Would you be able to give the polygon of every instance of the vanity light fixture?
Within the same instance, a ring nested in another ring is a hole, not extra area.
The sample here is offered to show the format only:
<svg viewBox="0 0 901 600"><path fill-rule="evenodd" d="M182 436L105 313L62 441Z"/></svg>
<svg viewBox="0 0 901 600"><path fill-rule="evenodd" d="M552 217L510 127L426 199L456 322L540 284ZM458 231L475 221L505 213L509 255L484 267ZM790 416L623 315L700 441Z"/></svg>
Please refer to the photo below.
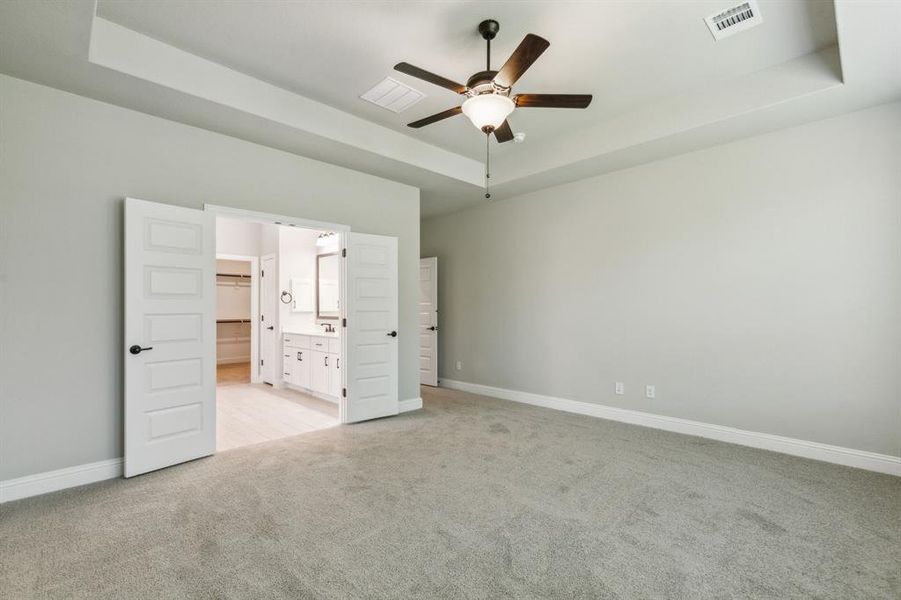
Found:
<svg viewBox="0 0 901 600"><path fill-rule="evenodd" d="M316 242L316 247L323 247L327 245L332 241L331 238L336 235L335 232L323 232L318 235Z"/></svg>

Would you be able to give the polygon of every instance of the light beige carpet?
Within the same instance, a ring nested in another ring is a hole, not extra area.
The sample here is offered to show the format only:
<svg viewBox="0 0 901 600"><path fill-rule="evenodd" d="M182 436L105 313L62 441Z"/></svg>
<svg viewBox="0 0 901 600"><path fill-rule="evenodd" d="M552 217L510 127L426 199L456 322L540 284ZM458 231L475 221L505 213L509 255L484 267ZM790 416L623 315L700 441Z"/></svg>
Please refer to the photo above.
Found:
<svg viewBox="0 0 901 600"><path fill-rule="evenodd" d="M424 410L364 424L338 427L232 451L129 480L117 480L0 506L0 595L4 598L747 598L900 598L901 586L901 479L695 438L443 390L423 390Z"/></svg>

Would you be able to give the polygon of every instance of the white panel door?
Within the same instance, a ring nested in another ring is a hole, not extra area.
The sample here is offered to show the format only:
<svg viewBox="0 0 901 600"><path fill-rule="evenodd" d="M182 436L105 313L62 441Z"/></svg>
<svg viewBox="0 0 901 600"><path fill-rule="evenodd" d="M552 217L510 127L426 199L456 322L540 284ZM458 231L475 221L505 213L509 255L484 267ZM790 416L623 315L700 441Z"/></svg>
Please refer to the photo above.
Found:
<svg viewBox="0 0 901 600"><path fill-rule="evenodd" d="M398 283L397 238L357 233L346 233L345 277L346 357L347 368L342 370L345 374L347 390L343 422L354 422L398 414Z"/></svg>
<svg viewBox="0 0 901 600"><path fill-rule="evenodd" d="M125 476L129 477L211 454L215 451L216 324L215 257L215 225L212 213L127 198L125 205L125 248L124 267L125 295L125 469Z"/></svg>
<svg viewBox="0 0 901 600"><path fill-rule="evenodd" d="M260 380L273 385L282 378L277 377L277 358L280 354L276 347L280 340L276 331L278 311L277 297L278 275L276 259L276 255L265 255L261 261L261 272L260 287L261 303L260 354Z"/></svg>
<svg viewBox="0 0 901 600"><path fill-rule="evenodd" d="M437 372L438 354L438 329L437 272L437 257L421 258L420 265L420 295L418 311L419 321L419 363L421 384L432 386L437 386L438 382Z"/></svg>

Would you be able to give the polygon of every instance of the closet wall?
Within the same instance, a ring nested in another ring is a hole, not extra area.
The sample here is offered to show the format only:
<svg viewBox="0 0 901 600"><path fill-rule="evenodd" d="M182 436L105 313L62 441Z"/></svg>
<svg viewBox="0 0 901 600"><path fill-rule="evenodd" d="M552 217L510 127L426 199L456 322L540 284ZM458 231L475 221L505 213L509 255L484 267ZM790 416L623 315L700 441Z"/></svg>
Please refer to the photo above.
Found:
<svg viewBox="0 0 901 600"><path fill-rule="evenodd" d="M217 263L217 280L216 284L217 302L217 364L249 363L251 356L251 295L250 262L219 259Z"/></svg>
<svg viewBox="0 0 901 600"><path fill-rule="evenodd" d="M245 261L224 260L219 259L217 265L217 296L217 364L227 364L251 362L251 292L250 263ZM259 257L262 239L262 225L237 219L216 217L216 250L218 255Z"/></svg>

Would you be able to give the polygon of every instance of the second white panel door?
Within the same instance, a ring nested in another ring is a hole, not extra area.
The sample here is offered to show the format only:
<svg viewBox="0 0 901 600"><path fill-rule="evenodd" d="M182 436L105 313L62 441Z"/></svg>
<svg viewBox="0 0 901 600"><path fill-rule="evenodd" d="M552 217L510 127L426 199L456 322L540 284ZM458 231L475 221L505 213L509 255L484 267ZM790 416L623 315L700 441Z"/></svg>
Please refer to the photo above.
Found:
<svg viewBox="0 0 901 600"><path fill-rule="evenodd" d="M438 382L437 370L438 360L438 310L437 287L437 257L429 257L420 259L420 277L419 322L418 332L419 340L419 358L420 378L422 385L437 386Z"/></svg>
<svg viewBox="0 0 901 600"><path fill-rule="evenodd" d="M398 265L397 238L359 233L347 233L345 266L346 300L346 334L347 395L343 410L343 422L355 422L397 414L399 409L398 398L398 337L400 333L398 329Z"/></svg>

